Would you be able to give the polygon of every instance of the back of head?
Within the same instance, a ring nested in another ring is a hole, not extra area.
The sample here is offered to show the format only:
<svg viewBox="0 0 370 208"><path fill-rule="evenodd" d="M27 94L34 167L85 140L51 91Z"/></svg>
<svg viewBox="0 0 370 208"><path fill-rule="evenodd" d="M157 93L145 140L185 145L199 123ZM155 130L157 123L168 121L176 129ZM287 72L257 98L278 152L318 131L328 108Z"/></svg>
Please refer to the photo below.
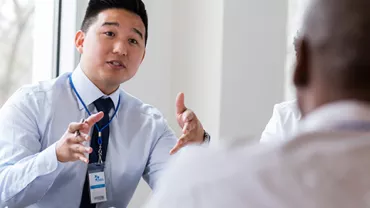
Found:
<svg viewBox="0 0 370 208"><path fill-rule="evenodd" d="M140 0L90 0L81 26L81 31L86 32L96 19L99 13L105 10L110 9L124 9L128 11L138 15L142 20L146 29L145 42L147 42L148 34L148 18L144 3Z"/></svg>
<svg viewBox="0 0 370 208"><path fill-rule="evenodd" d="M364 101L370 101L370 59L369 55L370 47L370 1L366 0L313 0L310 4L303 21L304 25L299 35L299 39L297 42L297 65L294 80L296 86L298 90L298 98L301 98L300 106L304 112L309 111L318 106L326 103L343 99L354 99Z"/></svg>

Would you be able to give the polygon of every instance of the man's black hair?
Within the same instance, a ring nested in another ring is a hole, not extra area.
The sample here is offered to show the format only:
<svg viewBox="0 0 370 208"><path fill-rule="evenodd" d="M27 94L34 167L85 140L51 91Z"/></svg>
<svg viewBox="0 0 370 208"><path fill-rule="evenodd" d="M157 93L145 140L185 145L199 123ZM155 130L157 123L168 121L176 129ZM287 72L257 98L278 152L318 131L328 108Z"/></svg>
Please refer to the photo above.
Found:
<svg viewBox="0 0 370 208"><path fill-rule="evenodd" d="M81 26L81 30L84 32L87 32L89 28L96 20L97 17L99 13L105 10L110 9L124 9L128 11L136 14L141 17L142 20L144 24L146 30L145 37L145 44L147 43L148 33L148 18L144 3L140 0L90 0Z"/></svg>

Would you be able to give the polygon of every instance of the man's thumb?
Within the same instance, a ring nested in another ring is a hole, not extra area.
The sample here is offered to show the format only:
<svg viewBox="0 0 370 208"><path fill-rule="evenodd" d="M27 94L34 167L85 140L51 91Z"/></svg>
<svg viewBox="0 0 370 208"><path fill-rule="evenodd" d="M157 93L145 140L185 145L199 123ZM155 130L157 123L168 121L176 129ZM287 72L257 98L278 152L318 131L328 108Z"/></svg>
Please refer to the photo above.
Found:
<svg viewBox="0 0 370 208"><path fill-rule="evenodd" d="M178 94L176 98L176 113L179 114L183 113L187 108L185 106L184 101L185 97L184 99L184 92L183 94L182 92Z"/></svg>

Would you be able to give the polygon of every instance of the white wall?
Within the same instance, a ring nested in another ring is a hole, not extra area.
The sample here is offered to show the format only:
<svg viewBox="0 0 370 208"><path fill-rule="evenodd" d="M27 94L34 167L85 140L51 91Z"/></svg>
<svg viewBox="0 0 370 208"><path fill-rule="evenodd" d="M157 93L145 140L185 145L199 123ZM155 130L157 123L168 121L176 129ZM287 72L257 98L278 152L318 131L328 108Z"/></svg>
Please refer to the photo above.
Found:
<svg viewBox="0 0 370 208"><path fill-rule="evenodd" d="M172 92L171 97L174 97L180 91L185 92L185 97L186 105L194 110L206 129L210 132L214 138L218 138L220 103L222 48L223 24L223 0L188 0L186 1L174 1L173 14L173 46L172 51L173 55L172 60Z"/></svg>
<svg viewBox="0 0 370 208"><path fill-rule="evenodd" d="M284 97L284 64L286 52L285 46L286 38L286 26L288 6L288 0L226 0L224 3L224 28L223 51L222 82L221 116L220 135L223 138L229 138L252 137L259 136L271 115L273 104L283 101Z"/></svg>
<svg viewBox="0 0 370 208"><path fill-rule="evenodd" d="M79 55L75 47L74 41L76 33L79 25L83 20L76 17L80 17L82 11L84 11L88 0L79 0L80 5L75 1L67 1L63 0L62 3L62 10L61 8L62 16L61 26L60 55L60 61L59 70L60 74L68 72L74 70L78 61L76 58Z"/></svg>
<svg viewBox="0 0 370 208"><path fill-rule="evenodd" d="M36 70L32 70L32 82L36 83L43 80L47 80L53 78L53 71L49 69L54 68L53 64L55 61L54 53L53 49L55 48L54 43L54 39L56 31L54 29L55 20L56 18L54 14L55 2L56 1L35 0L34 24L33 33L33 52L32 69L38 69Z"/></svg>

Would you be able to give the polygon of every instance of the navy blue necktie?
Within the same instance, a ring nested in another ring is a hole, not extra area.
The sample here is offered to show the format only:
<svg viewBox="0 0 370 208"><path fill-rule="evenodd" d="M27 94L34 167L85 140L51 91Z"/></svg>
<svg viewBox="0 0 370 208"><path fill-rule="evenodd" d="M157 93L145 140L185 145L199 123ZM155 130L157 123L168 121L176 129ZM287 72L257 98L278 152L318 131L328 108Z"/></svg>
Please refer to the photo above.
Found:
<svg viewBox="0 0 370 208"><path fill-rule="evenodd" d="M111 98L100 98L93 102L98 112L102 111L104 112L104 116L97 124L100 130L102 128L109 123L109 113L114 106L114 104ZM98 139L98 131L96 127L94 126L93 128L93 132L90 145L93 150L93 151L89 156L89 163L97 163L98 161L98 152L99 148ZM91 204L90 201L89 185L88 178L88 173L86 173L85 183L84 184L82 196L80 206L80 208L95 208L96 206L95 204ZM101 132L102 134L102 158L103 162L104 162L106 158L107 148L109 140L109 126L108 126Z"/></svg>

